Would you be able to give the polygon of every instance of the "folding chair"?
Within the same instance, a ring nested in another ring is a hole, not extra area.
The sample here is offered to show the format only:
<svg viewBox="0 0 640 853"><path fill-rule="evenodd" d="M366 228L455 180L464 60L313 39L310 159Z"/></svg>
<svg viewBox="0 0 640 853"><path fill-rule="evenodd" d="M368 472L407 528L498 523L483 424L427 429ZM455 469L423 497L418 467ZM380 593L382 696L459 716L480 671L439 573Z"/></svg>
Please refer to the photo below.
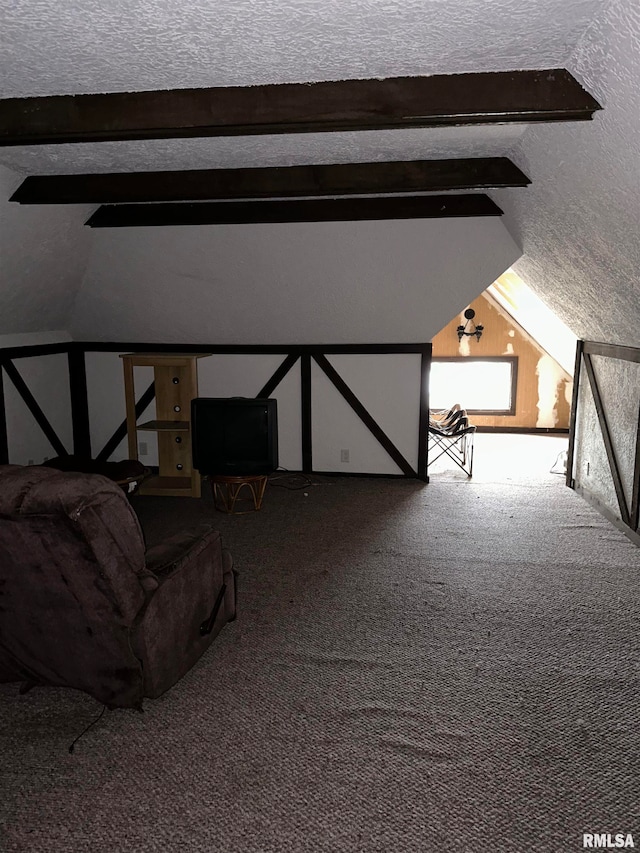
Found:
<svg viewBox="0 0 640 853"><path fill-rule="evenodd" d="M476 426L469 423L465 410L450 411L450 417L439 420L430 417L428 432L428 467L445 454L466 473L468 477L472 477L473 463L473 445Z"/></svg>

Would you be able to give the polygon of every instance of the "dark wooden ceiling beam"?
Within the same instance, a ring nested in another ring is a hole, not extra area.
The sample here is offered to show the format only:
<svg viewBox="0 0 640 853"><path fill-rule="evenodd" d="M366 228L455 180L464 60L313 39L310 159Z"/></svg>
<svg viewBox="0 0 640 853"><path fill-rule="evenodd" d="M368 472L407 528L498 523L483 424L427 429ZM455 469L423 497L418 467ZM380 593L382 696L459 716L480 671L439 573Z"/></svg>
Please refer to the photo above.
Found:
<svg viewBox="0 0 640 853"><path fill-rule="evenodd" d="M85 223L92 227L119 227L305 222L461 217L478 216L499 216L503 211L485 194L455 194L447 196L436 195L363 198L281 200L237 202L217 202L103 205Z"/></svg>
<svg viewBox="0 0 640 853"><path fill-rule="evenodd" d="M140 172L130 173L30 176L18 187L10 200L24 204L111 203L236 199L258 199L278 197L304 197L333 195L403 193L426 191L438 192L493 187L525 187L531 180L506 157L421 161L383 162L260 168Z"/></svg>
<svg viewBox="0 0 640 853"><path fill-rule="evenodd" d="M122 140L360 130L591 119L599 104L566 69L546 69L321 82L231 87L0 99L0 145L21 145Z"/></svg>

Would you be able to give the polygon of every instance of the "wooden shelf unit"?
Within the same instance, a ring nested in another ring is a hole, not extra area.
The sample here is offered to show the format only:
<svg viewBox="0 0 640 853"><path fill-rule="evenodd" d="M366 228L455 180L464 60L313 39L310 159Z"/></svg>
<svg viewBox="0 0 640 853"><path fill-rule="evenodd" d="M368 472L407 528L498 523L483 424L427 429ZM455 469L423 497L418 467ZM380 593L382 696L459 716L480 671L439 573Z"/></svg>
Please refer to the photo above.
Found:
<svg viewBox="0 0 640 853"><path fill-rule="evenodd" d="M138 459L138 431L152 431L157 433L158 447L159 475L144 479L137 492L142 495L159 495L201 497L201 480L199 472L192 467L191 422L191 400L198 396L197 375L197 359L207 357L208 353L130 353L120 355L123 361L129 458ZM156 419L139 424L136 423L134 369L138 366L153 366L156 407Z"/></svg>

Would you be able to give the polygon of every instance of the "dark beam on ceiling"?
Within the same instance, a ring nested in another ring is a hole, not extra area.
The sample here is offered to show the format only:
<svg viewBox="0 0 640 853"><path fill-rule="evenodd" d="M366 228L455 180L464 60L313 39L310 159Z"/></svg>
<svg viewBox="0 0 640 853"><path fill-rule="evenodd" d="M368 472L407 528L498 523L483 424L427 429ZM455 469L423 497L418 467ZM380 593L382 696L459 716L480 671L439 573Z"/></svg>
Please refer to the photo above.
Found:
<svg viewBox="0 0 640 853"><path fill-rule="evenodd" d="M11 197L12 201L27 204L158 202L196 200L285 198L358 194L410 193L424 191L438 192L493 187L525 187L531 180L506 157L420 161L360 163L282 167L70 175L28 176Z"/></svg>
<svg viewBox="0 0 640 853"><path fill-rule="evenodd" d="M101 206L85 224L94 227L118 227L302 222L376 220L389 219L463 217L474 216L499 216L503 211L485 194L459 194L446 196L437 195L366 198L279 200L236 202L141 204Z"/></svg>
<svg viewBox="0 0 640 853"><path fill-rule="evenodd" d="M0 146L121 140L363 130L546 121L589 120L600 106L565 68L408 77L232 87L13 98L0 100Z"/></svg>

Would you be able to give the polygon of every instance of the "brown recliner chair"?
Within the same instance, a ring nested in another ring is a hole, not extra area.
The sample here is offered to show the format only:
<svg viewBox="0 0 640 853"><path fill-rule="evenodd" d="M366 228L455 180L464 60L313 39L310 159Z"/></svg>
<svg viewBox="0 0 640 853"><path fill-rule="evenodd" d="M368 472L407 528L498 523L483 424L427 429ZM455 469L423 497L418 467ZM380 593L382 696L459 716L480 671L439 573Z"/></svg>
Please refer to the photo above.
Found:
<svg viewBox="0 0 640 853"><path fill-rule="evenodd" d="M201 656L227 621L235 617L235 578L229 553L222 549L219 533L207 527L175 537L146 551L139 522L122 489L101 475L62 472L46 467L0 466L0 680L66 686L85 691L109 707L141 707L143 697L156 698L177 682Z"/></svg>

